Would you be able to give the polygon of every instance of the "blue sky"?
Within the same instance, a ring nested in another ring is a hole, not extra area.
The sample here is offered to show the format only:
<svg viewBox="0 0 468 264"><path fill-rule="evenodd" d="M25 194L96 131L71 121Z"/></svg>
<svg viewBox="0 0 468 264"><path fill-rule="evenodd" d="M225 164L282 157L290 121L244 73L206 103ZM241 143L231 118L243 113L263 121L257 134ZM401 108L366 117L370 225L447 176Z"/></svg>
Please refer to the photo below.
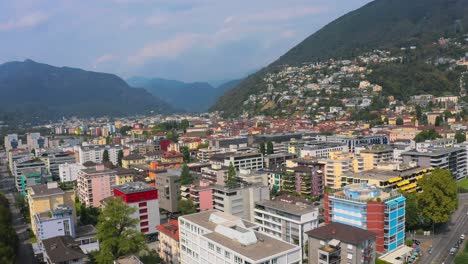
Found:
<svg viewBox="0 0 468 264"><path fill-rule="evenodd" d="M369 0L168 0L2 0L0 4L0 63L8 61L30 59L58 66L67 66L83 68L89 70L115 73L125 78L136 75L143 76L169 78L188 81L199 81L237 78L260 68L270 63L302 40L334 19L371 1Z"/></svg>

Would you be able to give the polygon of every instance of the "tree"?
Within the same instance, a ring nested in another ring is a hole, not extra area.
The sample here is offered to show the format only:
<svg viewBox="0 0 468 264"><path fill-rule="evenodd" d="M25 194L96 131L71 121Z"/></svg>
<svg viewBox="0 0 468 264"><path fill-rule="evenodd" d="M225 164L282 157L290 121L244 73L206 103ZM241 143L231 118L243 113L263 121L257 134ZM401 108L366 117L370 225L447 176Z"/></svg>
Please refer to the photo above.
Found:
<svg viewBox="0 0 468 264"><path fill-rule="evenodd" d="M457 143L461 143L466 141L466 137L464 133L459 131L455 134L455 138L457 141Z"/></svg>
<svg viewBox="0 0 468 264"><path fill-rule="evenodd" d="M435 120L435 126L441 126L441 125L443 122L443 120L441 116L437 116Z"/></svg>
<svg viewBox="0 0 468 264"><path fill-rule="evenodd" d="M33 149L32 148L31 153L35 158L36 154L36 151L37 150Z"/></svg>
<svg viewBox="0 0 468 264"><path fill-rule="evenodd" d="M130 126L124 126L122 127L121 127L119 131L121 133L119 134L126 135L127 135L128 131L131 131L133 128Z"/></svg>
<svg viewBox="0 0 468 264"><path fill-rule="evenodd" d="M418 194L418 205L422 217L433 222L433 223L438 224L449 222L451 214L456 210L458 205L457 188L455 180L452 177L450 171L437 168L432 173L422 178L418 183L422 190L422 192Z"/></svg>
<svg viewBox="0 0 468 264"><path fill-rule="evenodd" d="M182 120L180 124L180 128L184 130L184 132L185 134L188 127L189 129L189 121L187 119L183 119L185 120Z"/></svg>
<svg viewBox="0 0 468 264"><path fill-rule="evenodd" d="M121 167L122 165L122 160L124 156L123 150L119 150L118 153L117 159L118 165L119 166Z"/></svg>
<svg viewBox="0 0 468 264"><path fill-rule="evenodd" d="M405 213L406 213L405 217L406 225L407 230L414 230L418 229L421 225L421 217L419 213L418 202L418 198L416 193L408 193L406 196L406 208Z"/></svg>
<svg viewBox="0 0 468 264"><path fill-rule="evenodd" d="M174 142L177 142L179 137L176 131L174 130L172 130L166 133L166 138Z"/></svg>
<svg viewBox="0 0 468 264"><path fill-rule="evenodd" d="M274 153L273 144L271 141L268 141L267 144L266 153L268 154L272 154Z"/></svg>
<svg viewBox="0 0 468 264"><path fill-rule="evenodd" d="M192 214L196 212L197 211L195 206L193 202L190 200L179 200L178 203L178 211L183 215Z"/></svg>
<svg viewBox="0 0 468 264"><path fill-rule="evenodd" d="M105 162L109 162L109 154L107 149L105 150L104 151L102 157L102 162L105 163Z"/></svg>
<svg viewBox="0 0 468 264"><path fill-rule="evenodd" d="M442 138L443 137L434 130L435 129L432 129L428 130L424 130L417 134L415 138L413 139L417 142L423 142L427 140L433 140L438 138Z"/></svg>
<svg viewBox="0 0 468 264"><path fill-rule="evenodd" d="M83 203L80 207L80 211L79 214L80 218L80 222L84 225L87 225L92 224L90 225L95 225L98 223L98 219L100 214L101 213L99 208L93 207L86 207Z"/></svg>
<svg viewBox="0 0 468 264"><path fill-rule="evenodd" d="M180 183L181 185L185 185L192 184L194 180L189 170L189 168L187 164L184 164L182 168L181 175Z"/></svg>
<svg viewBox="0 0 468 264"><path fill-rule="evenodd" d="M109 264L120 257L125 255L138 253L146 247L145 242L145 236L136 229L139 220L131 217L131 216L137 209L127 206L120 197L108 200L106 205L98 219L97 230L97 237L100 243L100 249L96 257L97 262L100 264Z"/></svg>
<svg viewBox="0 0 468 264"><path fill-rule="evenodd" d="M259 144L260 154L261 152L264 156L266 153L265 144L266 143L262 142Z"/></svg>
<svg viewBox="0 0 468 264"><path fill-rule="evenodd" d="M191 160L190 155L190 151L188 147L186 146L184 146L180 148L180 150L183 155L183 159L185 163L189 163Z"/></svg>
<svg viewBox="0 0 468 264"><path fill-rule="evenodd" d="M236 176L236 171L232 163L233 162L231 162L228 168L227 177L225 184L228 185L232 185L237 183Z"/></svg>
<svg viewBox="0 0 468 264"><path fill-rule="evenodd" d="M2 194L0 192L0 255L0 263L11 264L15 263L16 255L16 250L18 246L19 242L15 229L13 228L12 215L10 209L10 205L7 198Z"/></svg>
<svg viewBox="0 0 468 264"><path fill-rule="evenodd" d="M396 125L400 126L404 124L404 122L402 118L400 117L399 116L396 120Z"/></svg>

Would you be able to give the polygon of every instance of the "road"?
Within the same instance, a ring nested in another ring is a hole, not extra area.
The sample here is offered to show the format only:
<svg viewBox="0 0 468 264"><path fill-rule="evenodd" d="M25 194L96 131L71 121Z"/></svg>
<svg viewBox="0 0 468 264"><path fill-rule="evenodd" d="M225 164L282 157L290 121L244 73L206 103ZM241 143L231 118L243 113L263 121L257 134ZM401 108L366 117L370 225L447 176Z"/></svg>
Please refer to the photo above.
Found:
<svg viewBox="0 0 468 264"><path fill-rule="evenodd" d="M468 193L459 195L459 207L456 211L452 216L450 223L448 225L447 230L442 231L442 233L436 236L433 246L432 254L424 254L422 258L420 263L427 264L442 264L440 263L448 264L452 263L454 256L449 254L450 249L453 247L460 237L461 234L468 232Z"/></svg>
<svg viewBox="0 0 468 264"><path fill-rule="evenodd" d="M15 205L15 193L11 192L14 186L14 181L11 180L12 177L6 172L6 166L3 160L0 160L0 181L2 184L1 188L8 191L5 192L5 196L9 201L13 219L13 226L19 238L20 242L19 248L17 250L17 255L16 264L34 264L38 263L34 256L32 245L28 242L29 238L29 234L28 229L30 228L30 224L25 222L21 214L19 209Z"/></svg>

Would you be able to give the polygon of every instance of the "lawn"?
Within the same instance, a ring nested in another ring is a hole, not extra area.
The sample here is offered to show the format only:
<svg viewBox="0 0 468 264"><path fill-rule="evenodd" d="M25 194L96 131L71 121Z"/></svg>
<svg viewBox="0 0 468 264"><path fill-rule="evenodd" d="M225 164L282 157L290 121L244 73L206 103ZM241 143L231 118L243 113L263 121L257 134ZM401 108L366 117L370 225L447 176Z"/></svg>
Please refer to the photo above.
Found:
<svg viewBox="0 0 468 264"><path fill-rule="evenodd" d="M468 189L468 178L466 178L462 180L457 182L457 185L460 187L464 187L462 188Z"/></svg>

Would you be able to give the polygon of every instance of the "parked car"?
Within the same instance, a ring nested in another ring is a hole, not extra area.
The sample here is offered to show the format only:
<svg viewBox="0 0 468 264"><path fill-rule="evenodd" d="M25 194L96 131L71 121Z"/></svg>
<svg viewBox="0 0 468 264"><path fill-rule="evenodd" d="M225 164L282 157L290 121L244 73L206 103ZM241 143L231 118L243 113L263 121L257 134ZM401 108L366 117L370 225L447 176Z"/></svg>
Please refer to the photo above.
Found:
<svg viewBox="0 0 468 264"><path fill-rule="evenodd" d="M455 254L457 251L458 250L454 247L453 246L450 250L450 255L455 255Z"/></svg>
<svg viewBox="0 0 468 264"><path fill-rule="evenodd" d="M461 240L464 240L465 238L465 234L462 234L460 237Z"/></svg>

